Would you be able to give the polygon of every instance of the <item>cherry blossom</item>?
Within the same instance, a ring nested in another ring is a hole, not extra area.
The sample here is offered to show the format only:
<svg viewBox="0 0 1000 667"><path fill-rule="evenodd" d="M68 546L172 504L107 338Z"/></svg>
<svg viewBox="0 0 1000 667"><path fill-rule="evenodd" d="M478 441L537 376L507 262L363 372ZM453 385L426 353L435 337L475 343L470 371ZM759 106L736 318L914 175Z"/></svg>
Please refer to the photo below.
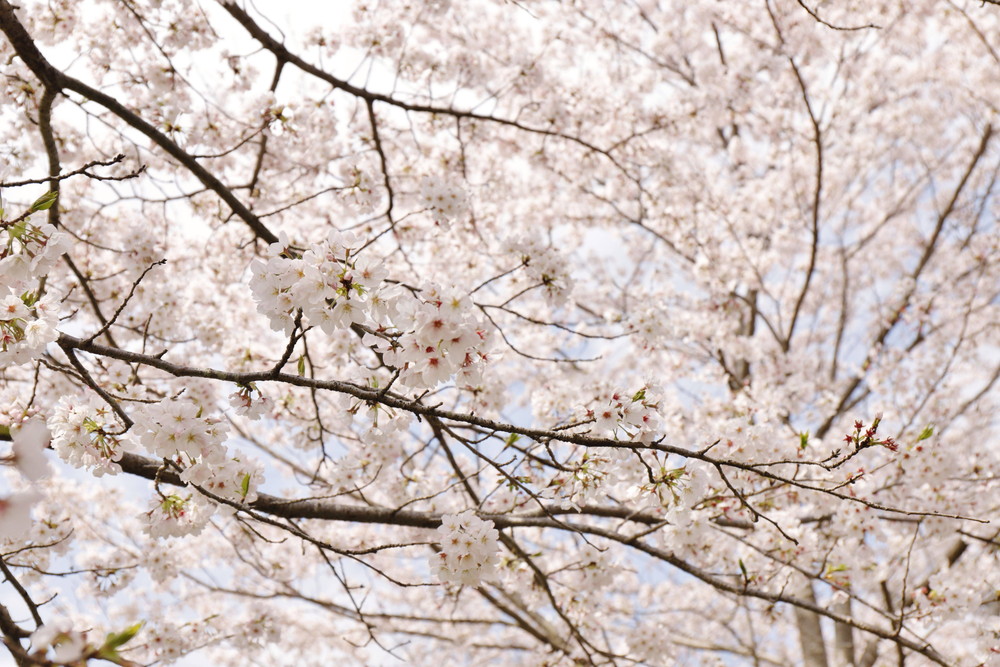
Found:
<svg viewBox="0 0 1000 667"><path fill-rule="evenodd" d="M52 433L52 447L65 461L77 467L92 467L95 475L116 474L122 470L118 464L125 452L135 448L131 435L127 434L111 409L96 397L90 396L84 398L76 397L64 397L54 408L48 425Z"/></svg>
<svg viewBox="0 0 1000 667"><path fill-rule="evenodd" d="M470 509L458 514L442 516L442 526L437 529L441 550L431 557L432 570L440 581L473 586L496 577L496 568L499 562L498 534L491 522L478 519Z"/></svg>
<svg viewBox="0 0 1000 667"><path fill-rule="evenodd" d="M82 633L73 630L68 623L63 621L55 623L47 624L37 629L30 637L32 650L40 657L44 656L48 649L52 648L52 658L56 663L65 664L70 664L80 661L84 656L87 645L85 637Z"/></svg>
<svg viewBox="0 0 1000 667"><path fill-rule="evenodd" d="M194 499L193 495L182 496L175 494L153 499L149 511L140 516L144 523L143 530L151 537L160 538L196 534L203 530L212 512L210 505Z"/></svg>
<svg viewBox="0 0 1000 667"><path fill-rule="evenodd" d="M431 177L426 177L421 180L420 187L420 198L437 223L448 229L451 222L461 217L466 213L468 206L467 196L461 186L447 183Z"/></svg>
<svg viewBox="0 0 1000 667"><path fill-rule="evenodd" d="M6 465L0 483L0 640L16 664L340 664L945 666L984 667L1000 656L997 562L1000 450L1000 236L998 229L1000 5L994 0L683 2L353 0L342 3L0 0L0 457Z"/></svg>

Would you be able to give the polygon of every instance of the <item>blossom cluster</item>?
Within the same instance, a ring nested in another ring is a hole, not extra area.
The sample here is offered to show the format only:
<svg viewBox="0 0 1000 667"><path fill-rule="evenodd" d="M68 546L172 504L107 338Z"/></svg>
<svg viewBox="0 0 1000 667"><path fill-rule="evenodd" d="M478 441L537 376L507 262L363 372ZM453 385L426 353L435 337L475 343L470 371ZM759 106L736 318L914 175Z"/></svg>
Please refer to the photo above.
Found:
<svg viewBox="0 0 1000 667"><path fill-rule="evenodd" d="M287 240L270 245L268 260L252 262L250 286L261 313L267 315L273 329L291 333L295 311L301 310L304 325L317 325L328 335L359 323L371 329L361 341L382 355L384 363L399 370L401 383L413 387L432 387L457 375L459 385L475 386L481 383L483 369L493 349L491 337L469 297L456 290L448 290L436 285L427 285L415 296L395 285L385 284L386 272L380 264L357 253L362 244L356 236L333 230L323 242L312 246L299 256L289 250ZM246 402L250 394L245 390L237 400Z"/></svg>
<svg viewBox="0 0 1000 667"><path fill-rule="evenodd" d="M452 221L456 220L467 214L469 207L468 197L464 189L458 185L439 178L426 177L421 180L419 193L421 202L430 213L437 224L447 229Z"/></svg>
<svg viewBox="0 0 1000 667"><path fill-rule="evenodd" d="M664 435L662 418L659 412L659 388L653 385L648 385L631 394L621 391L614 391L600 397L597 402L599 407L587 409L586 418L594 420L594 429L596 435L647 443L651 442Z"/></svg>
<svg viewBox="0 0 1000 667"><path fill-rule="evenodd" d="M553 305L560 305L566 302L573 288L573 281L568 269L572 265L555 248L545 242L538 233L521 233L508 238L504 245L504 251L516 256L521 263L530 280L542 285L547 301Z"/></svg>
<svg viewBox="0 0 1000 667"><path fill-rule="evenodd" d="M30 222L30 217L13 224L0 223L0 270L4 286L14 290L24 288L36 279L47 274L53 265L71 246L71 239L67 234L58 231L50 224L35 225ZM40 206L37 202L32 210Z"/></svg>
<svg viewBox="0 0 1000 667"><path fill-rule="evenodd" d="M40 290L30 291L29 285L46 275L55 261L68 250L70 238L49 224L37 226L25 219L13 224L0 223L0 366L20 365L30 361L42 353L47 344L55 340L58 320L58 296L51 292L43 294Z"/></svg>
<svg viewBox="0 0 1000 667"><path fill-rule="evenodd" d="M243 633L243 638L249 643L256 646L264 646L275 643L280 639L281 633L281 628L280 621L265 613L253 615L254 616L241 625Z"/></svg>
<svg viewBox="0 0 1000 667"><path fill-rule="evenodd" d="M68 621L63 619L53 622L49 622L39 628L30 636L32 655L37 658L43 658L51 649L52 659L56 664L73 664L83 659L88 647L85 634L74 630Z"/></svg>
<svg viewBox="0 0 1000 667"><path fill-rule="evenodd" d="M189 400L169 400L147 405L136 411L134 432L126 432L110 408L98 398L92 396L85 399L65 398L55 407L49 421L53 447L61 458L75 466L89 468L97 476L122 472L119 463L125 452L141 446L159 459L166 459L179 468L181 481L194 485L223 500L239 503L252 502L257 498L257 490L264 477L259 464L229 452L224 443L226 430L219 420L202 416L202 408ZM175 495L154 497L151 509L142 516L146 532L155 537L198 533L215 511L215 502L200 494L185 496Z"/></svg>
<svg viewBox="0 0 1000 667"><path fill-rule="evenodd" d="M258 487L263 480L263 472L259 465L238 455L232 455L225 446L226 428L216 419L203 416L202 409L190 401L174 400L146 406L138 413L136 423L141 428L140 443L151 453L159 457L170 459L178 466L183 468L180 477L184 482L195 485L223 499L239 503L256 500ZM165 520L175 520L182 525L187 525L189 519L182 520L177 508L185 503L174 503L165 508L161 504L159 518Z"/></svg>
<svg viewBox="0 0 1000 667"><path fill-rule="evenodd" d="M301 309L304 323L317 326L329 334L358 323L383 323L391 314L398 288L381 286L386 274L379 264L357 254L363 243L356 236L333 230L323 242L314 245L300 254L291 250L286 237L269 246L267 261L255 260L251 265L250 287L260 312L268 317L272 328L290 333L293 327L295 310Z"/></svg>
<svg viewBox="0 0 1000 667"><path fill-rule="evenodd" d="M466 510L458 514L442 516L442 524L437 530L439 535L440 551L431 557L432 572L443 582L475 586L494 578L499 560L498 532L491 521L484 521L475 516L472 510Z"/></svg>
<svg viewBox="0 0 1000 667"><path fill-rule="evenodd" d="M475 314L476 310L470 298L466 295L431 284L421 291L421 299L410 316L412 330L397 336L390 342L372 335L367 336L362 340L380 350L386 363L400 370L399 382L412 387L432 387L457 375L456 383L462 386L477 386L482 382L484 369L489 360L496 357L490 332Z"/></svg>
<svg viewBox="0 0 1000 667"><path fill-rule="evenodd" d="M567 505L576 508L601 497L606 491L606 484L613 480L610 471L614 469L618 457L613 453L609 454L596 450L585 451L578 461L566 466L566 470L557 474L548 482L547 487L551 491Z"/></svg>
<svg viewBox="0 0 1000 667"><path fill-rule="evenodd" d="M686 508L690 508L703 498L710 488L711 478L704 468L690 463L682 467L660 466L647 480L631 489L628 498L636 500L646 500L655 506L674 509L677 513Z"/></svg>
<svg viewBox="0 0 1000 667"><path fill-rule="evenodd" d="M89 546L80 551L75 561L78 568L86 573L83 576L84 582L77 591L97 597L112 597L117 593L128 589L139 571L134 567L134 556L125 550L112 547L101 547Z"/></svg>
<svg viewBox="0 0 1000 667"><path fill-rule="evenodd" d="M126 451L135 450L135 442L118 420L109 406L96 396L89 394L86 398L74 397L63 397L53 409L48 421L52 434L52 447L61 458L77 468L89 468L96 476L121 473L121 468L118 463Z"/></svg>
<svg viewBox="0 0 1000 667"><path fill-rule="evenodd" d="M172 458L183 454L182 463L196 460L206 464L221 465L225 460L226 451L222 443L226 434L226 428L216 420L202 416L202 409L193 402L182 400L169 400L145 406L137 413L137 424L140 428L140 441L147 451L159 458Z"/></svg>
<svg viewBox="0 0 1000 667"><path fill-rule="evenodd" d="M267 411L271 406L271 400L261 392L254 383L251 384L246 386L241 385L236 392L229 396L230 404L235 410L238 415L244 416L252 420L260 419Z"/></svg>
<svg viewBox="0 0 1000 667"><path fill-rule="evenodd" d="M201 494L172 494L168 496L156 497L150 501L150 510L140 515L143 531L151 537L160 538L199 534L211 517L213 509Z"/></svg>
<svg viewBox="0 0 1000 667"><path fill-rule="evenodd" d="M356 164L343 163L340 169L340 178L345 184L344 199L360 212L371 213L381 201L382 197L378 182L374 178L372 170L362 168Z"/></svg>
<svg viewBox="0 0 1000 667"><path fill-rule="evenodd" d="M0 302L0 365L17 365L26 363L40 355L48 344L56 339L57 333L55 328L58 320L57 298L53 294L48 294L37 300L35 293L27 292L18 296L8 289L8 294Z"/></svg>

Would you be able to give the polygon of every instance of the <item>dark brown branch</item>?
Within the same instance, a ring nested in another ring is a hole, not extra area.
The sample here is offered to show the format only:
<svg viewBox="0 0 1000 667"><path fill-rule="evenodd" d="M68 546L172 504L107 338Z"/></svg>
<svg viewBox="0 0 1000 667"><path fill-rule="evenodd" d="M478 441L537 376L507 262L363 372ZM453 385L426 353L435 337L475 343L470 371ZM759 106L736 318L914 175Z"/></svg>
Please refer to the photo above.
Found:
<svg viewBox="0 0 1000 667"><path fill-rule="evenodd" d="M815 146L815 180L810 222L811 238L809 262L804 283L795 303L788 328L788 332L783 343L783 347L786 352L790 349L792 337L804 302L808 294L811 282L815 272L820 232L820 210L822 199L824 158L823 153L823 136L819 121L812 107L807 87L799 69L794 60L789 56L789 61L797 82L813 131L813 142Z"/></svg>
<svg viewBox="0 0 1000 667"><path fill-rule="evenodd" d="M388 166L387 158L379 132L377 119L372 100L366 98L365 102L372 133L372 137L375 149L379 157L381 170L383 175L383 183L387 193L387 205L386 210L383 215L389 220L390 227L394 227L395 223L392 216L394 205L394 191L391 182Z"/></svg>
<svg viewBox="0 0 1000 667"><path fill-rule="evenodd" d="M4 560L0 557L0 570L4 574L5 580L9 582L15 589L28 608L31 615L36 624L36 628L44 624L38 610L38 605L34 602L22 584L16 579Z"/></svg>
<svg viewBox="0 0 1000 667"><path fill-rule="evenodd" d="M840 499L858 503L870 508L910 516L935 516L986 523L982 519L942 513L903 510L803 482L760 469L758 465L731 459L718 459L708 456L706 451L699 451L666 444L661 441L646 443L602 438L550 429L531 428L489 419L472 414L443 409L438 406L430 406L398 394L338 380L324 380L277 372L273 370L242 373L205 368L193 368L166 361L162 358L92 343L87 344L81 339L61 333L56 343L65 350L77 350L157 368L177 377L201 377L247 385L252 382L275 381L316 390L321 389L347 394L369 404L380 404L419 415L430 416L483 428L495 433L516 433L541 442L557 441L589 447L636 450L653 450L701 460L713 466L721 465L751 472L761 477Z"/></svg>
<svg viewBox="0 0 1000 667"><path fill-rule="evenodd" d="M152 268L166 264L166 258L153 263L143 271L141 275L134 281L128 294L109 320L104 323L101 328L87 339L87 342L93 342L98 337L108 331L127 306L129 302L134 295L135 291L139 284Z"/></svg>
<svg viewBox="0 0 1000 667"><path fill-rule="evenodd" d="M604 156L623 172L628 173L625 169L608 151L578 137L557 131L529 126L517 121L480 113L430 105L409 103L386 95L370 91L333 76L327 72L305 61L291 52L280 42L276 40L263 29L241 8L232 1L228 0L221 3L224 9L247 30L249 34L279 59L295 66L301 70L326 82L335 88L348 93L369 103L382 102L407 111L481 120L511 127L525 132L564 139Z"/></svg>
<svg viewBox="0 0 1000 667"><path fill-rule="evenodd" d="M772 602L783 602L827 617L868 633L887 639L921 654L938 664L948 665L931 647L900 636L895 630L888 630L844 616L807 601L776 592L755 589L726 581L723 577L701 569L663 550L622 534L620 530L612 530L573 523L564 526L571 531L599 536L627 545L676 567L719 590L739 595L745 595ZM247 505L246 509L286 518L313 518L329 520L407 526L422 528L435 528L441 525L441 515L424 512L330 503L322 500L299 500L291 501L261 494L256 501ZM524 526L555 528L560 526L551 520L532 516L483 514L478 514L482 519L492 521L497 528ZM150 479L155 478L162 463L126 452L119 463L125 472ZM160 482L183 485L178 474L170 470L160 472Z"/></svg>
<svg viewBox="0 0 1000 667"><path fill-rule="evenodd" d="M917 289L917 281L937 249L938 240L946 222L951 215L970 177L985 153L993 134L992 124L987 124L980 141L979 145L943 211L938 216L931 237L926 244L920 259L910 276L911 284L892 317L879 331L869 346L869 352L860 368L866 369L871 365L873 352L880 348L890 333L901 320L904 312ZM817 430L816 437L823 438L849 403L851 397L861 384L865 376L863 371L853 377L844 390L837 406Z"/></svg>
<svg viewBox="0 0 1000 667"><path fill-rule="evenodd" d="M103 107L127 124L140 132L170 155L202 182L206 187L214 192L249 226L256 236L267 243L277 243L278 237L267 228L252 211L235 196L231 190L168 137L162 133L136 113L128 109L113 97L59 71L46 60L14 13L14 8L8 0L0 0L0 29L8 38L16 53L46 87L57 91L70 90Z"/></svg>
<svg viewBox="0 0 1000 667"><path fill-rule="evenodd" d="M880 29L880 26L870 23L864 25L854 26L838 26L830 23L820 17L817 12L808 6L801 0L797 0L798 4L815 20L826 27L839 31L856 31L870 29Z"/></svg>
<svg viewBox="0 0 1000 667"><path fill-rule="evenodd" d="M52 183L53 180L60 181L68 179L78 175L85 175L93 180L112 181L126 180L137 177L145 170L145 165L128 174L120 176L102 176L90 173L90 169L99 166L111 166L119 163L125 158L124 154L119 154L109 160L94 160L75 170L64 174L35 179L30 179L13 182L0 182L0 188L13 188L33 184Z"/></svg>

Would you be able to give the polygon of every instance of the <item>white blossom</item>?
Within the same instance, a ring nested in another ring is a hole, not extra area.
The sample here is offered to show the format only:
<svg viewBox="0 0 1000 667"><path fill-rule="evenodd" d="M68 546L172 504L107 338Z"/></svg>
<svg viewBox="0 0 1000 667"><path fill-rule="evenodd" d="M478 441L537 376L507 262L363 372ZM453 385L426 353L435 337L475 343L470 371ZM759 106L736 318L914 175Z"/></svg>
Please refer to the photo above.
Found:
<svg viewBox="0 0 1000 667"><path fill-rule="evenodd" d="M44 656L48 649L52 649L52 660L61 664L72 664L82 659L87 649L87 644L85 634L74 630L66 620L58 620L39 627L30 637L32 654L36 653Z"/></svg>
<svg viewBox="0 0 1000 667"><path fill-rule="evenodd" d="M497 574L497 566L499 562L499 535L491 521L484 521L475 516L472 510L466 510L458 514L442 516L442 526L437 529L440 551L430 557L432 570L439 580L443 582L474 586L492 580Z"/></svg>

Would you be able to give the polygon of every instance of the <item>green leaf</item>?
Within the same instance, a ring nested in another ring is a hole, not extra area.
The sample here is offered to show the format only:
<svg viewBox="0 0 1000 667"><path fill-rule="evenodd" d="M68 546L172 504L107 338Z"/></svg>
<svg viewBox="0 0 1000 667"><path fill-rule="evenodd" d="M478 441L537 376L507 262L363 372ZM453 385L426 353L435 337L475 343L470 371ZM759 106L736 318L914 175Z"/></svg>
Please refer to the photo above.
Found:
<svg viewBox="0 0 1000 667"><path fill-rule="evenodd" d="M241 487L242 497L245 499L248 493L250 484L251 476L249 473L246 473L243 478L241 483Z"/></svg>
<svg viewBox="0 0 1000 667"><path fill-rule="evenodd" d="M32 213L49 209L56 201L59 193L50 191L40 197L31 205L30 210Z"/></svg>
<svg viewBox="0 0 1000 667"><path fill-rule="evenodd" d="M933 425L929 425L924 427L924 428L919 435L917 439L918 442L928 439L933 435Z"/></svg>
<svg viewBox="0 0 1000 667"><path fill-rule="evenodd" d="M9 236L14 239L21 240L28 231L29 224L26 219L7 228Z"/></svg>
<svg viewBox="0 0 1000 667"><path fill-rule="evenodd" d="M297 371L300 376L304 376L305 372L305 360L304 356L300 356L297 363Z"/></svg>
<svg viewBox="0 0 1000 667"><path fill-rule="evenodd" d="M136 636L144 624L144 622L139 622L128 627L121 632L108 634L103 645L98 650L97 657L111 661L119 661L118 649Z"/></svg>
<svg viewBox="0 0 1000 667"><path fill-rule="evenodd" d="M646 397L646 391L644 387L634 394L632 398L632 402L636 402L644 400Z"/></svg>
<svg viewBox="0 0 1000 667"><path fill-rule="evenodd" d="M516 433L512 433L508 435L505 441L505 446L510 446L514 444L519 441L521 436Z"/></svg>
<svg viewBox="0 0 1000 667"><path fill-rule="evenodd" d="M810 434L807 430L806 432L800 434L800 449L804 450L808 446L808 442Z"/></svg>
<svg viewBox="0 0 1000 667"><path fill-rule="evenodd" d="M104 645L110 645L117 648L124 645L136 636L145 623L141 621L128 627L120 633L109 633L108 637Z"/></svg>

